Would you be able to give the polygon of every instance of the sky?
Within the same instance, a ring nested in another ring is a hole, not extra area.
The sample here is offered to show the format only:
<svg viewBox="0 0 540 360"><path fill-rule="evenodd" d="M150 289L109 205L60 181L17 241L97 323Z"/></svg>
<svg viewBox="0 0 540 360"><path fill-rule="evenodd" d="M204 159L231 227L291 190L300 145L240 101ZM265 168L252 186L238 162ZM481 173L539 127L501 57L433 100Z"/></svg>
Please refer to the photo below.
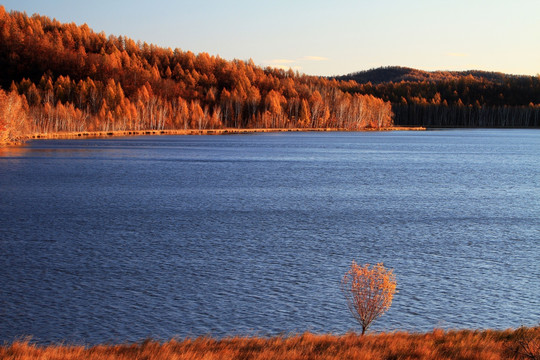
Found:
<svg viewBox="0 0 540 360"><path fill-rule="evenodd" d="M130 38L164 47L177 48L195 53L204 52L226 59L252 60L258 65L297 70L302 73L324 76L341 75L383 66L403 66L426 70L483 70L525 75L536 75L540 73L540 0L451 0L411 0L407 1L387 0L308 0L192 0L186 1L144 0L94 0L90 1L62 0L4 0L1 4L8 10L24 11L29 15L36 13L68 23L86 24L95 31L117 36L124 35Z"/></svg>

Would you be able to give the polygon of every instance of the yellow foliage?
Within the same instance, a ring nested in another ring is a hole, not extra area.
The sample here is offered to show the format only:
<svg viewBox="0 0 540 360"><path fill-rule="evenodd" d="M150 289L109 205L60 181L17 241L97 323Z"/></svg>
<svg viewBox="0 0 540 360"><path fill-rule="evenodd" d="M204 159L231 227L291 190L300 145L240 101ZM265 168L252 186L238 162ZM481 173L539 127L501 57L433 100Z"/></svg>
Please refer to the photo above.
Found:
<svg viewBox="0 0 540 360"><path fill-rule="evenodd" d="M28 108L25 97L19 95L14 91L7 93L1 90L0 91L0 144L11 143L19 143L25 140L27 137L29 125Z"/></svg>
<svg viewBox="0 0 540 360"><path fill-rule="evenodd" d="M386 269L381 262L373 266L366 264L362 266L353 261L349 270L344 276L341 283L342 289L347 301L350 310L353 315L361 325L363 334L374 320L378 318L390 308L392 302L393 296L396 291L396 279L391 269Z"/></svg>

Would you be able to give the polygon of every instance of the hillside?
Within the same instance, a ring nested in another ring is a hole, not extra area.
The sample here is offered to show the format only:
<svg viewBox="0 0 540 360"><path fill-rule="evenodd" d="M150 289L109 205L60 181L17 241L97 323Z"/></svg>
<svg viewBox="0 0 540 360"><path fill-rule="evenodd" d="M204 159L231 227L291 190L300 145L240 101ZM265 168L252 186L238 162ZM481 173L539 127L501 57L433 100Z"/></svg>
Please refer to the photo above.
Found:
<svg viewBox="0 0 540 360"><path fill-rule="evenodd" d="M360 84L364 84L370 82L374 84L386 83L391 82L395 83L400 82L430 82L451 81L449 80L459 81L460 78L464 78L470 76L479 81L489 82L501 85L508 79L516 79L527 80L531 76L519 75L513 75L496 72L491 72L478 70L460 71L426 71L405 67L393 66L381 67L363 71L356 72L345 75L335 77L335 79L342 81L348 81L353 80Z"/></svg>
<svg viewBox="0 0 540 360"><path fill-rule="evenodd" d="M395 125L402 125L432 127L540 127L540 76L511 75L481 71L447 72L441 71L429 72L403 67L386 67L355 73L334 78L341 81L341 89L353 94L371 95L392 103Z"/></svg>
<svg viewBox="0 0 540 360"><path fill-rule="evenodd" d="M28 132L96 131L237 128L336 128L354 130L392 126L391 105L370 95L353 94L342 90L337 81L270 68L262 68L254 65L253 61L227 60L204 53L197 54L179 49L162 48L125 37L95 33L86 25L64 24L44 16L13 12L8 13L0 5L0 138L0 142L21 140Z"/></svg>

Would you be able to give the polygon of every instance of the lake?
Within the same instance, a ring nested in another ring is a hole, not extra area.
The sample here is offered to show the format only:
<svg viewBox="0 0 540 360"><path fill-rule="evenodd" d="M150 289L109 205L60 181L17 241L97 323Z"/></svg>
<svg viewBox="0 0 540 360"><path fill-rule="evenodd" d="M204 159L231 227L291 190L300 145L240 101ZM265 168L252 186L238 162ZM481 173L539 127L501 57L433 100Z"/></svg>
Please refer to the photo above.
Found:
<svg viewBox="0 0 540 360"><path fill-rule="evenodd" d="M434 328L457 329L512 328L540 323L540 130L447 130L418 132L275 133L217 136L168 136L97 139L31 141L23 148L0 149L0 342L30 336L38 343L64 342L83 344L135 342L149 337L163 341L175 337L294 334L306 331L342 334L360 328L348 311L339 283L354 258L359 263L383 263L394 270L399 288L389 312L373 324L372 331L428 331Z"/></svg>

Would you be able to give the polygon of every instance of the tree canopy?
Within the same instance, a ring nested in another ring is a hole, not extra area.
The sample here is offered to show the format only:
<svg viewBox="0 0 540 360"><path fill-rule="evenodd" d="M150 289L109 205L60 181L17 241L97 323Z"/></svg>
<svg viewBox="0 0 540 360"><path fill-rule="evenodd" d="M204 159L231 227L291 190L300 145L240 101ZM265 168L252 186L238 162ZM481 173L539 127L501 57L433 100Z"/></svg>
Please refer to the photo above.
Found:
<svg viewBox="0 0 540 360"><path fill-rule="evenodd" d="M444 126L455 127L540 127L540 76L523 76L481 71L471 71L459 72L441 71L429 72L400 67L386 67L337 77L341 82L340 88L349 93L369 95L391 102L397 125Z"/></svg>
<svg viewBox="0 0 540 360"><path fill-rule="evenodd" d="M23 96L28 106L29 128L36 132L144 129L209 128L231 127L238 128L256 128L261 127L284 128L298 127L302 128L327 127L355 130L388 126L392 124L391 105L374 96L344 91L338 81L274 68L256 66L252 60L227 60L205 53L194 54L190 51L160 47L123 36L106 35L92 31L87 25L65 24L47 17L12 11L8 13L0 5L0 87Z"/></svg>

